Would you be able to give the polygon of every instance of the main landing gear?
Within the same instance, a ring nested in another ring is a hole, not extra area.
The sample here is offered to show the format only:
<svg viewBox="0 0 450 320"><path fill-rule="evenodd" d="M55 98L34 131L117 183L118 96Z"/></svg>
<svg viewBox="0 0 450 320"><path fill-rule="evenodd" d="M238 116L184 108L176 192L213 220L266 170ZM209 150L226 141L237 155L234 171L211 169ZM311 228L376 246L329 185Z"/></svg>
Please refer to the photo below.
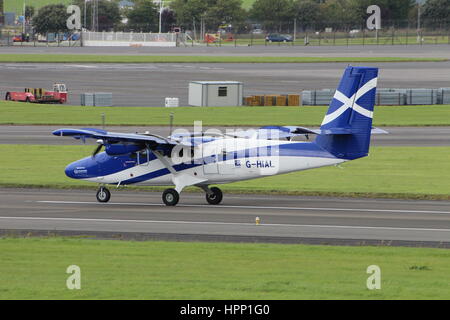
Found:
<svg viewBox="0 0 450 320"><path fill-rule="evenodd" d="M221 203L223 199L223 194L221 190L219 188L215 187L210 188L207 186L200 186L200 188L204 190L206 194L206 200L209 204L213 205L217 205ZM174 189L168 189L166 190L165 190L162 196L163 202L164 202L166 206L175 206L178 204L180 197L179 193Z"/></svg>
<svg viewBox="0 0 450 320"><path fill-rule="evenodd" d="M162 197L163 201L166 206L175 206L178 204L179 200L179 193L174 189L166 189L163 193Z"/></svg>
<svg viewBox="0 0 450 320"><path fill-rule="evenodd" d="M223 194L221 190L216 187L209 188L208 186L200 186L201 189L205 191L206 195L206 201L211 205L217 205L221 203L223 199ZM171 188L172 189L167 189L163 192L162 197L163 202L167 206L176 206L180 199L180 195L176 190ZM96 196L98 202L102 203L106 203L110 201L111 196L111 192L105 187L101 186L98 190Z"/></svg>

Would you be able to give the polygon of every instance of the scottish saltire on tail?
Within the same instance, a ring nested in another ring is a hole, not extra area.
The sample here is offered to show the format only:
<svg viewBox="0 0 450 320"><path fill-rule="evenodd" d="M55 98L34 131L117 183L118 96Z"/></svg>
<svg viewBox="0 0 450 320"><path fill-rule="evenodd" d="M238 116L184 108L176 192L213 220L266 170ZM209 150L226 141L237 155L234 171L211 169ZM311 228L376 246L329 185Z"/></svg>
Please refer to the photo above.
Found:
<svg viewBox="0 0 450 320"><path fill-rule="evenodd" d="M162 199L166 205L173 206L178 203L183 189L190 186L201 188L206 194L206 201L212 205L219 205L223 198L223 193L216 185L329 166L368 156L371 133L386 133L379 129L373 129L372 124L378 75L378 69L367 67L347 67L320 128L312 129L296 126L268 126L257 129L222 133L208 131L175 133L167 138L149 133L138 134L118 133L95 129L59 129L52 133L57 136L70 136L83 141L88 138L97 140L98 144L92 155L68 165L65 170L67 177L98 183L97 200L101 202L109 202L111 194L106 185L124 186L128 185L175 186L164 191ZM298 141L298 137L309 137L316 134L315 141Z"/></svg>

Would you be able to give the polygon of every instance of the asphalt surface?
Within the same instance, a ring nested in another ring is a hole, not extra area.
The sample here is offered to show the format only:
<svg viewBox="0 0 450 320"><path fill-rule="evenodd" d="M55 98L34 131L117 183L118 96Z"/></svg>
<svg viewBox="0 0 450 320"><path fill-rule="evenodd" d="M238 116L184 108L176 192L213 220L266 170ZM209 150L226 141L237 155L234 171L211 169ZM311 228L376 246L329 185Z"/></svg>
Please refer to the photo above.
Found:
<svg viewBox="0 0 450 320"><path fill-rule="evenodd" d="M280 94L299 93L304 90L328 88L335 89L347 64L343 63L301 64L219 64L192 63L176 64L159 64L0 64L0 98L5 96L7 91L22 91L26 87L51 88L54 82L61 82L67 84L69 91L69 105L80 105L80 94L87 92L112 92L114 106L164 106L165 97L178 97L182 106L188 106L188 87L190 81L211 80L219 81L228 80L244 82L244 95L265 94ZM448 79L449 62L417 63L390 63L364 64L380 68L379 88L437 88L449 86Z"/></svg>
<svg viewBox="0 0 450 320"><path fill-rule="evenodd" d="M373 146L400 146L423 147L450 146L450 127L387 127L383 130L387 130L390 134L372 135ZM71 127L58 125L52 126L16 126L4 125L0 127L0 144L19 144L42 145L77 145L79 142L69 138L62 138L53 136L51 132L62 127ZM149 131L156 135L169 136L169 128L157 126L155 127L110 127L105 129L110 131L132 133ZM218 127L223 133L231 128ZM94 145L95 141L88 140L85 143ZM184 129L193 130L192 128L187 127ZM83 126L72 127L74 128L79 128ZM204 128L206 131L209 127Z"/></svg>
<svg viewBox="0 0 450 320"><path fill-rule="evenodd" d="M197 239L219 239L223 241L255 241L289 243L306 242L310 239L321 239L322 243L333 243L347 240L355 240L361 244L373 241L386 244L413 244L427 246L448 246L450 242L450 202L411 201L360 199L313 198L288 196L226 195L223 204L219 206L206 206L203 194L183 194L178 207L166 207L161 204L161 195L157 193L132 192L128 191L114 192L110 204L96 203L94 191L71 191L12 189L0 189L0 229L82 233L131 233L146 234L164 238L170 235L182 241L185 237ZM258 216L261 220L261 225L256 225L255 220Z"/></svg>
<svg viewBox="0 0 450 320"><path fill-rule="evenodd" d="M305 57L345 57L349 56L354 57L403 57L420 58L424 57L431 58L450 58L450 45L383 45L377 46L373 45L365 46L303 46L281 45L276 44L268 46L224 46L220 47L212 46L202 46L170 48L146 47L137 48L129 47L36 47L22 47L18 46L10 47L0 47L0 53L15 54L68 54L129 55L147 55L200 56L214 55L237 56L274 56Z"/></svg>

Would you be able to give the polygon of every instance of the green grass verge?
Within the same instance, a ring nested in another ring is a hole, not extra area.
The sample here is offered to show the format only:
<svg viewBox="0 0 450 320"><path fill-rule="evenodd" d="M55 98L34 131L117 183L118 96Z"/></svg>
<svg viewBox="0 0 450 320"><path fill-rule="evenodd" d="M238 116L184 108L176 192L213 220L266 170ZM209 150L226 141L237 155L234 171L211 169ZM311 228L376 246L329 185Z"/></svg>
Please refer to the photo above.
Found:
<svg viewBox="0 0 450 320"><path fill-rule="evenodd" d="M172 108L156 107L81 107L54 105L42 105L0 101L0 124L17 124L27 125L31 124L44 125L70 125L95 126L101 124L101 114L105 113L107 125L134 125L147 126L168 125L170 113L174 113L176 126L193 126L194 121L201 120L205 126L251 126L274 125L289 125L318 126L322 121L326 111L327 107L231 107L211 108L189 107ZM443 126L450 125L450 105L437 105L433 106L403 106L399 107L383 106L376 107L374 125L379 126Z"/></svg>
<svg viewBox="0 0 450 320"><path fill-rule="evenodd" d="M392 57L274 57L230 56L164 56L112 55L88 55L54 54L0 54L0 62L5 63L320 63L341 62L345 63L406 62L433 62L446 61L446 59L438 58L414 58Z"/></svg>
<svg viewBox="0 0 450 320"><path fill-rule="evenodd" d="M450 269L450 256L447 250L433 249L378 247L340 247L289 245L156 242L136 242L63 238L38 238L26 239L9 238L0 240L0 250L2 257L0 264L0 299L310 299L450 299L448 276ZM66 289L67 267L75 264L81 268L81 290L70 290ZM368 290L365 283L370 275L365 272L370 265L378 265L381 269L381 290Z"/></svg>
<svg viewBox="0 0 450 320"><path fill-rule="evenodd" d="M248 193L281 193L285 194L360 197L359 196L420 199L450 199L450 160L450 150L445 147L430 147L426 148L410 147L373 147L370 157L346 163L340 167L330 167L228 184L222 187L225 192ZM90 187L95 188L95 184L70 179L65 176L64 169L69 163L87 156L93 151L94 146L44 146L0 145L0 167L5 169L0 170L0 186L15 187L81 188ZM161 190L161 188L154 188L150 190Z"/></svg>
<svg viewBox="0 0 450 320"><path fill-rule="evenodd" d="M4 0L4 11L7 12L14 12L18 15L22 15L23 13L23 4L29 5L35 7L35 9L38 9L46 5L51 4L67 4L65 5L72 3L72 1L70 0L27 0L23 1L13 0Z"/></svg>

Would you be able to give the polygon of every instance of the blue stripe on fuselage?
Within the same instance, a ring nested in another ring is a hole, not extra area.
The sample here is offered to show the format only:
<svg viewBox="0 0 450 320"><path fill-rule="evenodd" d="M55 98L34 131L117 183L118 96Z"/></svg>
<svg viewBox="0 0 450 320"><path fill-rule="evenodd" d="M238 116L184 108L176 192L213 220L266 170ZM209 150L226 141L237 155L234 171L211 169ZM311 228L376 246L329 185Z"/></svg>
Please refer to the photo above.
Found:
<svg viewBox="0 0 450 320"><path fill-rule="evenodd" d="M332 154L328 153L313 142L307 143L304 142L300 143L291 143L279 145L248 149L227 153L226 158L221 155L215 155L219 162L227 160L236 159L236 160L250 157L269 156L294 157L307 157L330 158L336 158ZM117 173L135 166L136 163L126 166L127 162L131 163L134 159L128 155L124 156L109 156L105 153L98 154L96 163L100 166L100 170L90 170L90 172L98 172L100 176L107 176ZM169 170L164 168L122 182L123 185L129 184L133 184L149 180L170 174ZM174 169L179 172L203 165L196 160L194 163L183 163L174 166ZM211 156L200 160L204 163L211 163ZM156 157L150 153L149 162L156 160ZM89 178L93 178L96 176L90 176ZM89 177L78 177L81 178L87 178Z"/></svg>

